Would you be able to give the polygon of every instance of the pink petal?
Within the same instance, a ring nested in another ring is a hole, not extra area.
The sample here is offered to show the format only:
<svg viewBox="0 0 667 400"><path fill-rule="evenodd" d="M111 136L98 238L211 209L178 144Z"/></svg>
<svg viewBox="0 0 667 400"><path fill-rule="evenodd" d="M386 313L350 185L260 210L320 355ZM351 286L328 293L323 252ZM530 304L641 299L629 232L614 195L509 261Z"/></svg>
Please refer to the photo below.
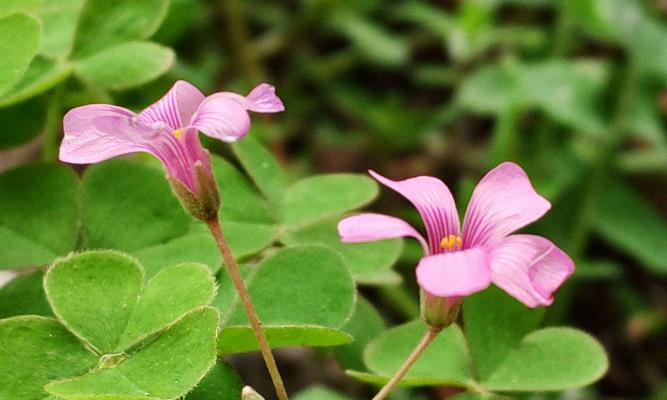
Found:
<svg viewBox="0 0 667 400"><path fill-rule="evenodd" d="M486 174L475 188L466 212L463 229L463 242L464 248L480 246L496 242L513 232L535 221L544 215L550 208L550 203L544 198L535 192L526 173L516 164L509 162L504 162Z"/></svg>
<svg viewBox="0 0 667 400"><path fill-rule="evenodd" d="M238 102L229 98L223 93L217 93L205 98L201 103L192 118L190 125L208 136L227 142L233 142L239 140L247 134L250 126L250 118L245 108Z"/></svg>
<svg viewBox="0 0 667 400"><path fill-rule="evenodd" d="M553 302L553 294L574 271L574 264L570 257L548 240L540 236L528 235L510 235L489 250L493 282L518 300L530 307L544 306L549 305Z"/></svg>
<svg viewBox="0 0 667 400"><path fill-rule="evenodd" d="M451 234L457 236L459 235L459 220L454 200L447 186L437 178L426 176L420 176L400 181L390 180L371 170L369 172L375 179L399 193L411 202L418 210L423 220L427 231L431 252L440 252L440 243L443 238Z"/></svg>
<svg viewBox="0 0 667 400"><path fill-rule="evenodd" d="M438 254L422 258L416 269L417 281L421 288L433 296L443 297L464 296L469 295L487 288L491 282L489 260L485 250L478 248Z"/></svg>
<svg viewBox="0 0 667 400"><path fill-rule="evenodd" d="M280 98L276 95L274 86L266 83L262 83L256 87L245 97L233 92L221 92L220 94L239 103L246 109L253 112L270 113L280 112L284 111L284 106Z"/></svg>
<svg viewBox="0 0 667 400"><path fill-rule="evenodd" d="M410 225L401 219L385 215L369 213L352 216L345 218L339 222L338 227L339 236L343 242L348 243L365 242L381 240L402 237L412 237L418 240L422 246L425 255L429 254L428 245L422 236Z"/></svg>
<svg viewBox="0 0 667 400"><path fill-rule="evenodd" d="M204 100L204 96L196 87L189 83L181 80L176 82L168 92L159 100L144 110L139 114L139 118L149 126L162 123L167 125L172 131L186 126L195 112L200 103Z"/></svg>
<svg viewBox="0 0 667 400"><path fill-rule="evenodd" d="M75 108L69 111L64 117L63 121L64 137L60 147L59 159L65 162L81 164L94 163L120 155L146 150L144 143L145 128L140 126L135 127L120 126L125 124L118 122L118 126L105 126L101 128L94 122L101 118L116 117L118 121L135 119L134 113L126 109L112 105L94 104Z"/></svg>

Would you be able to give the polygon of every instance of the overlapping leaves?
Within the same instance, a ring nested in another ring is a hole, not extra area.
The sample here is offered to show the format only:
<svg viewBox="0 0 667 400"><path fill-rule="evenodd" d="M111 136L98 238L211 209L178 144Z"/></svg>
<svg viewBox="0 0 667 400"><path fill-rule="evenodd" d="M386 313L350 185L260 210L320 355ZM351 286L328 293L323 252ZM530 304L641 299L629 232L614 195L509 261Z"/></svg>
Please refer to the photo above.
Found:
<svg viewBox="0 0 667 400"><path fill-rule="evenodd" d="M218 319L218 310L207 306L215 294L215 284L208 268L199 264L180 264L165 268L146 282L142 267L133 259L113 251L98 251L75 255L56 261L44 277L47 299L56 317L21 316L0 320L0 354L3 361L0 365L0 398L43 399L48 393L57 398L74 399L95 397L121 399L175 399L187 393L211 368L216 358L215 342Z"/></svg>
<svg viewBox="0 0 667 400"><path fill-rule="evenodd" d="M601 377L609 366L605 352L596 340L583 332L569 328L545 328L536 330L543 313L539 310L529 310L494 287L467 299L464 306L465 334L454 324L441 333L408 373L401 384L412 386L437 385L459 386L473 393L543 391L561 390L588 385ZM391 329L370 342L364 353L364 360L369 372L353 370L347 372L352 376L370 383L383 384L392 376L426 331L425 323L417 320Z"/></svg>

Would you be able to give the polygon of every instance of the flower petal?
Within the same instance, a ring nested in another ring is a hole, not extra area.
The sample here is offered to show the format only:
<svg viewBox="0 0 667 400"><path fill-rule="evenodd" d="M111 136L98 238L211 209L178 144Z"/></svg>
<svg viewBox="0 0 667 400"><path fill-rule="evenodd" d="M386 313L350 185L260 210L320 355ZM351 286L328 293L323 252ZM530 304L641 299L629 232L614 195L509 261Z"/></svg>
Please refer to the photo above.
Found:
<svg viewBox="0 0 667 400"><path fill-rule="evenodd" d="M146 150L145 146L142 144L145 140L144 136L146 128L141 126L127 127L123 120L129 121L136 117L134 113L126 109L112 105L94 104L75 108L71 110L64 116L63 123L64 137L60 148L59 159L65 162L82 164L99 162L116 156ZM101 129L94 121L108 117L116 117L118 126L105 126Z"/></svg>
<svg viewBox="0 0 667 400"><path fill-rule="evenodd" d="M550 208L550 203L536 192L532 186L528 177L521 167L511 162L504 162L486 174L478 184L473 193L464 218L463 235L463 244L464 248L486 245L500 240L511 233L535 221L545 214Z"/></svg>
<svg viewBox="0 0 667 400"><path fill-rule="evenodd" d="M250 126L250 118L245 108L238 102L229 98L222 93L216 93L204 99L190 121L190 126L202 132L208 136L227 142L233 142L239 140L247 134Z"/></svg>
<svg viewBox="0 0 667 400"><path fill-rule="evenodd" d="M257 86L245 97L232 92L221 92L221 94L230 99L236 101L249 111L265 113L272 113L284 111L284 106L280 98L276 95L274 86L266 83L262 83Z"/></svg>
<svg viewBox="0 0 667 400"><path fill-rule="evenodd" d="M488 254L482 248L474 248L465 250L438 254L422 258L416 269L417 281L421 288L433 296L443 297L464 296L469 295L487 288L491 282Z"/></svg>
<svg viewBox="0 0 667 400"><path fill-rule="evenodd" d="M365 242L381 240L402 237L412 237L418 240L422 246L425 255L429 254L428 246L424 238L410 225L401 219L385 215L372 213L366 213L348 217L341 220L338 225L338 231L342 242L348 243Z"/></svg>
<svg viewBox="0 0 667 400"><path fill-rule="evenodd" d="M493 283L500 287L518 300L530 307L544 306L549 305L553 302L553 294L574 271L574 264L570 257L551 242L543 237L531 235L510 235L489 250Z"/></svg>
<svg viewBox="0 0 667 400"><path fill-rule="evenodd" d="M184 127L189 123L192 116L195 112L197 108L204 99L204 96L196 87L189 83L181 80L176 82L168 92L159 100L144 110L139 114L139 118L145 123L150 126L162 123L167 125L172 131Z"/></svg>
<svg viewBox="0 0 667 400"><path fill-rule="evenodd" d="M426 176L420 176L399 181L390 180L371 170L369 172L375 179L399 193L411 202L418 210L423 220L428 236L431 252L435 253L441 251L440 244L442 238L452 235L459 236L459 219L454 200L447 186L437 178Z"/></svg>

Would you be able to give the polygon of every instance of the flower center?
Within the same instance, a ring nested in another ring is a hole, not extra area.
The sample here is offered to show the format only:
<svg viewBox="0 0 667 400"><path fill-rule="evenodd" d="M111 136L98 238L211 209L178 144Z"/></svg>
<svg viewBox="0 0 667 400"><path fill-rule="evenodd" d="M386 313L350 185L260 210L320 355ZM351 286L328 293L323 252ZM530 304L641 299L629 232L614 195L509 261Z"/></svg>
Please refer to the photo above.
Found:
<svg viewBox="0 0 667 400"><path fill-rule="evenodd" d="M440 245L441 249L446 250L460 250L462 247L462 238L459 236L455 236L457 235L450 234L450 235L443 237L441 241L440 240Z"/></svg>
<svg viewBox="0 0 667 400"><path fill-rule="evenodd" d="M172 135L178 139L181 139L183 136L184 132L182 128L175 129L177 130L172 131Z"/></svg>

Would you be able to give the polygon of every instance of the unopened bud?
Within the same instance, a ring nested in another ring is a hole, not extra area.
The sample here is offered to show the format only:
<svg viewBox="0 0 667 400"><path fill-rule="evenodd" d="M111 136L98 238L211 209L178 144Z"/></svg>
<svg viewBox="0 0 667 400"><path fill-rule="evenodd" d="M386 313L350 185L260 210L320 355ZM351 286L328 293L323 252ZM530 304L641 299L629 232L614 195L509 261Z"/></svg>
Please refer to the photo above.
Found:
<svg viewBox="0 0 667 400"><path fill-rule="evenodd" d="M186 211L199 220L206 221L216 218L220 204L220 199L217 185L213 176L210 170L210 165L206 165L201 161L196 161L193 167L194 171L195 191L193 191L177 179L169 176L167 177L172 187L174 193Z"/></svg>
<svg viewBox="0 0 667 400"><path fill-rule="evenodd" d="M441 329L445 328L453 323L457 318L461 305L461 297L439 297L431 295L422 289L420 292L420 307L422 319L430 326L434 328Z"/></svg>
<svg viewBox="0 0 667 400"><path fill-rule="evenodd" d="M242 400L266 400L262 396L257 393L253 388L249 386L245 386L242 390Z"/></svg>

